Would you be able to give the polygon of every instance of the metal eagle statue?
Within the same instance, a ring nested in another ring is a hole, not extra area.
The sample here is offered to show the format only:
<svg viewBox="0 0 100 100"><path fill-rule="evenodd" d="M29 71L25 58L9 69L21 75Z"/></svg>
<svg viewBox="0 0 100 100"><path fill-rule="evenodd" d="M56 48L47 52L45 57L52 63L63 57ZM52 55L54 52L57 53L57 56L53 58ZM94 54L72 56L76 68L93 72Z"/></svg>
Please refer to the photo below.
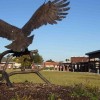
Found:
<svg viewBox="0 0 100 100"><path fill-rule="evenodd" d="M0 37L7 38L7 39L12 41L12 43L4 47L6 47L6 48L11 50L15 52L21 52L25 51L32 42L34 35L30 36L30 35L33 30L38 28L42 26L42 25L53 24L57 24L57 21L61 21L64 17L65 18L68 13L67 11L71 8L68 7L69 3L67 0L51 0L53 1L49 1L41 5L36 11L25 25L21 28L19 28L10 24L6 22L1 19L0 20Z"/></svg>

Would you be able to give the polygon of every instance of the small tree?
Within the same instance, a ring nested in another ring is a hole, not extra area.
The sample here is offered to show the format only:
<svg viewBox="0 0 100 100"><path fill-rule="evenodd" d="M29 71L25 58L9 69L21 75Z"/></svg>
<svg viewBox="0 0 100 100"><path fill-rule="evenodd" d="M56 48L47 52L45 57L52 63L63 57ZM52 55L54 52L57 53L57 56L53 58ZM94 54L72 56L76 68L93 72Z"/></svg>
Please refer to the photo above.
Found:
<svg viewBox="0 0 100 100"><path fill-rule="evenodd" d="M50 59L45 62L55 62L51 59Z"/></svg>
<svg viewBox="0 0 100 100"><path fill-rule="evenodd" d="M65 59L66 62L70 61L68 60L70 59Z"/></svg>
<svg viewBox="0 0 100 100"><path fill-rule="evenodd" d="M42 56L38 55L40 54L38 53L33 56L33 60L31 60L29 55L22 55L24 56L14 58L13 60L18 63L21 63L21 70L25 70L25 68L31 68L31 64L33 63L40 64L44 61L43 60Z"/></svg>
<svg viewBox="0 0 100 100"><path fill-rule="evenodd" d="M33 61L33 62L37 64L41 64L43 61L43 59L41 55L40 56L38 52L35 56L34 54Z"/></svg>

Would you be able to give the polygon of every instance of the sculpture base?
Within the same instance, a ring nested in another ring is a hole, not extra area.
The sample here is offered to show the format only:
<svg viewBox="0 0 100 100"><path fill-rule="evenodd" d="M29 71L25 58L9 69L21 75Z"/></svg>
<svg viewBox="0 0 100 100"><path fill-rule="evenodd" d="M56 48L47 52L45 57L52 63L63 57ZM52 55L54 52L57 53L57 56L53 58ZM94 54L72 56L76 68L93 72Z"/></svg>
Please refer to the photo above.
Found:
<svg viewBox="0 0 100 100"><path fill-rule="evenodd" d="M13 72L8 73L6 71L7 66L5 65L2 70L0 70L0 74L3 75L0 77L0 82L2 83L5 79L7 86L9 86L9 87L13 87L12 83L11 83L9 77L16 74L28 74L28 73L34 73L37 74L43 81L46 82L47 84L51 84L45 77L43 77L44 76L39 73L40 70L43 70L43 68L42 69L38 69L38 70L35 69L35 70L32 69L32 70L26 70L26 71L13 71ZM14 56L22 56L22 55L26 55L26 54L30 56L31 60L33 59L33 53L36 53L36 50L35 51L33 50L33 51L25 51L25 52L15 52L11 50L8 50L0 54L0 63L2 59L6 54L13 53ZM34 52L33 52L34 51ZM8 62L7 63L8 63Z"/></svg>

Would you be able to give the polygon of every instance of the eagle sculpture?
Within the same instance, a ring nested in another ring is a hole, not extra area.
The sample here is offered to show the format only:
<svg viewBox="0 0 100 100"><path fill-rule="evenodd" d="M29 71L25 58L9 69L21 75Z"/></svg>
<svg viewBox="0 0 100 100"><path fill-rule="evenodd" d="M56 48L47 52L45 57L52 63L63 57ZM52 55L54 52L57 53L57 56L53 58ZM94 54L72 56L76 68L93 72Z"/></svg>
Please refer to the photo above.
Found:
<svg viewBox="0 0 100 100"><path fill-rule="evenodd" d="M64 17L65 18L68 13L67 11L71 8L68 7L69 3L67 0L56 0L50 1L50 0L47 2L42 4L32 16L26 24L21 28L15 27L17 26L10 25L10 24L6 22L1 19L0 20L0 37L7 38L7 39L12 41L12 43L6 46L4 46L8 49L12 50L16 52L21 52L25 51L32 42L34 35L30 36L30 35L33 30L38 28L43 25L52 24L57 24L57 21L61 21Z"/></svg>

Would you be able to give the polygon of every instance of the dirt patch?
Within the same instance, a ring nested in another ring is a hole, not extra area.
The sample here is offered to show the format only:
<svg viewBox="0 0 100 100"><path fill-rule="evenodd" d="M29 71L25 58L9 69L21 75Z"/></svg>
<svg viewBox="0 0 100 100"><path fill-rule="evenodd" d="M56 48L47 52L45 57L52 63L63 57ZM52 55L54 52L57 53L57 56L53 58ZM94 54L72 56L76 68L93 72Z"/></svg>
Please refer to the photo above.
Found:
<svg viewBox="0 0 100 100"><path fill-rule="evenodd" d="M0 85L0 100L89 100L89 98L87 97L75 97L71 95L71 94L73 90L71 87L67 87L58 85L54 85L40 84L26 83L28 82L24 83L18 83L14 84L16 83L12 84L15 86L13 88L9 88L5 85L7 84L4 84ZM18 98L23 98L21 99Z"/></svg>

